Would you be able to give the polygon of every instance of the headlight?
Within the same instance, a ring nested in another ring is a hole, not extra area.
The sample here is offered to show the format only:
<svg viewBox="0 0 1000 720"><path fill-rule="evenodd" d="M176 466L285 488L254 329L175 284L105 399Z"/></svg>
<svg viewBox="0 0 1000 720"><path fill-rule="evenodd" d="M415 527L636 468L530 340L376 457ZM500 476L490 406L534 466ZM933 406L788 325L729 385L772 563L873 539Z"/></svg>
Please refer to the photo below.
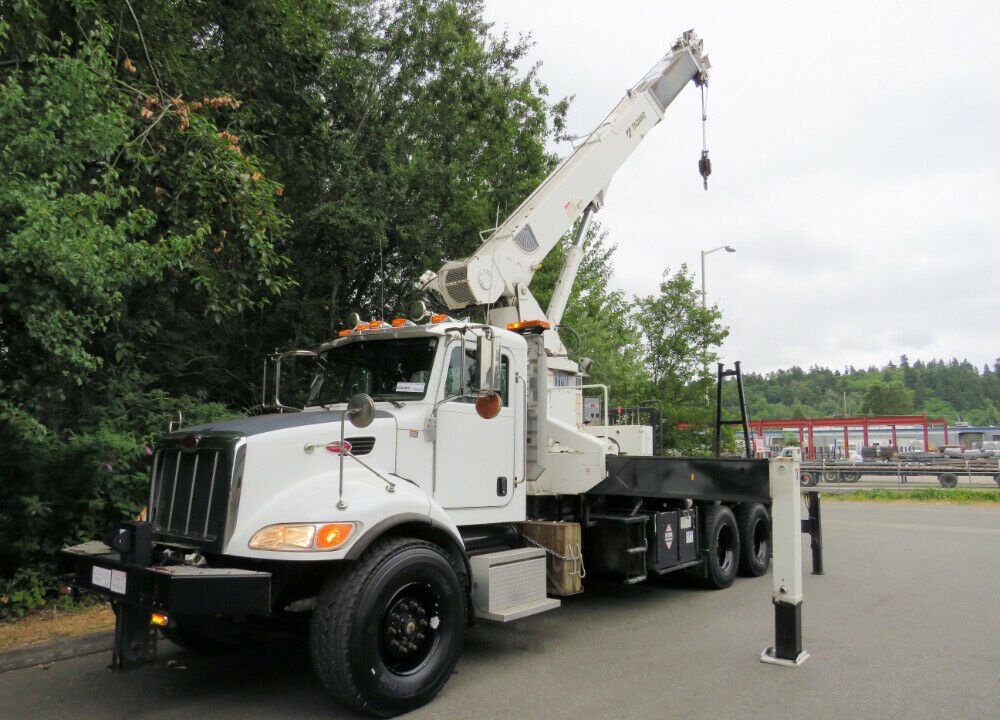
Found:
<svg viewBox="0 0 1000 720"><path fill-rule="evenodd" d="M249 548L259 550L288 551L314 551L333 550L344 544L356 528L354 523L318 523L316 524L281 524L268 526L255 533L249 542Z"/></svg>

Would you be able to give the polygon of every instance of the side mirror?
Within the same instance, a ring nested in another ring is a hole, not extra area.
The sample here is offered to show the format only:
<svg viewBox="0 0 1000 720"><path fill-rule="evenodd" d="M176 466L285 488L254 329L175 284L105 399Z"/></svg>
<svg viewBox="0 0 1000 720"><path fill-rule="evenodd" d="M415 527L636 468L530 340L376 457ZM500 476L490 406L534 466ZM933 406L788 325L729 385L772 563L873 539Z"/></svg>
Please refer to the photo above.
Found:
<svg viewBox="0 0 1000 720"><path fill-rule="evenodd" d="M419 322L429 315L425 302L419 300L412 303L409 309L409 318L414 322Z"/></svg>
<svg viewBox="0 0 1000 720"><path fill-rule="evenodd" d="M500 383L501 353L501 344L494 334L479 336L477 342L478 385L476 389L479 396L487 396L497 394Z"/></svg>
<svg viewBox="0 0 1000 720"><path fill-rule="evenodd" d="M296 350L275 355L274 363L274 406L281 410L301 410L309 393L310 385L314 378L315 362L310 363L306 372L300 363L296 363L291 359L301 357L317 358L317 353L305 350Z"/></svg>
<svg viewBox="0 0 1000 720"><path fill-rule="evenodd" d="M368 395L364 393L359 393L354 395L349 399L345 415L356 428L364 428L371 424L375 416L375 408L373 399Z"/></svg>

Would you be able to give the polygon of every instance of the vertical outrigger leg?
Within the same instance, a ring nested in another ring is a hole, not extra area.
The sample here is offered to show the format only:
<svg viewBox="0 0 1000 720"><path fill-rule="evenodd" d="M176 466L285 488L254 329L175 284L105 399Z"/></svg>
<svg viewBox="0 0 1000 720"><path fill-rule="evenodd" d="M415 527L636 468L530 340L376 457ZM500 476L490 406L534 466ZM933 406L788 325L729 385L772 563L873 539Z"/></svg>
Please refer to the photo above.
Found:
<svg viewBox="0 0 1000 720"><path fill-rule="evenodd" d="M813 575L824 575L821 511L820 495L819 491L812 490L802 493L807 497L808 519L802 520L802 533L809 534L812 554Z"/></svg>
<svg viewBox="0 0 1000 720"><path fill-rule="evenodd" d="M761 660L768 663L797 667L807 659L810 654L802 649L801 621L802 601L802 566L801 533L803 529L800 500L799 465L798 459L781 457L771 459L769 474L772 499L773 571L772 579L773 587L772 601L775 609L775 643L762 652Z"/></svg>
<svg viewBox="0 0 1000 720"><path fill-rule="evenodd" d="M127 584L123 597L112 600L112 607L116 615L115 632L115 642L110 669L115 670L129 669L155 660L156 630L150 623L151 612L137 602L141 589L135 582ZM137 565L147 567L151 560L151 526L149 522L135 521L121 524L112 531L108 545L120 553L121 564L127 567Z"/></svg>

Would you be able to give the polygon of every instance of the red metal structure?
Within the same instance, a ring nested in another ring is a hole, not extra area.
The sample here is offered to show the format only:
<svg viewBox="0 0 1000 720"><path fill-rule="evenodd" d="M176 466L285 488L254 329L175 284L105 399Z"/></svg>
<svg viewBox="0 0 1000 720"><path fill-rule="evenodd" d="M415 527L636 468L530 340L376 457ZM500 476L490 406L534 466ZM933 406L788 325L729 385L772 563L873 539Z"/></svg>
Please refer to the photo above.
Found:
<svg viewBox="0 0 1000 720"><path fill-rule="evenodd" d="M844 435L844 448L849 447L849 429L862 427L864 446L869 444L869 427L890 427L892 435L892 445L897 445L896 426L922 426L924 451L929 451L928 427L941 425L944 429L944 443L948 444L948 428L946 419L930 419L924 414L909 416L859 417L849 418L819 418L776 420L757 420L751 422L751 426L759 437L764 438L766 429L798 429L800 446L805 449L804 458L815 459L814 428L842 427ZM804 436L807 432L807 443Z"/></svg>

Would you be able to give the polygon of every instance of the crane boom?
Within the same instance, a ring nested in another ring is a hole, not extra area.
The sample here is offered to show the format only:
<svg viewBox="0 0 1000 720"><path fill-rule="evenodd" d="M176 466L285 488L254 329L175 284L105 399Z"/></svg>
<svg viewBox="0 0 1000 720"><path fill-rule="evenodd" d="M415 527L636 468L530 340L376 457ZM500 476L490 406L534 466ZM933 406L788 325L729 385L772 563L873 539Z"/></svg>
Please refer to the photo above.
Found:
<svg viewBox="0 0 1000 720"><path fill-rule="evenodd" d="M478 305L493 305L490 323L500 325L523 319L545 319L558 324L582 256L577 247L560 277L550 308L552 317L542 312L527 287L542 261L585 211L588 217L602 207L609 181L649 131L660 122L667 107L691 79L699 86L707 83L710 64L694 31L685 32L668 53L633 87L593 132L564 159L515 211L508 216L473 255L465 259L446 263L424 286L437 292L451 310ZM546 345L552 354L566 354L554 331L548 334ZM581 244L583 227L575 245Z"/></svg>

